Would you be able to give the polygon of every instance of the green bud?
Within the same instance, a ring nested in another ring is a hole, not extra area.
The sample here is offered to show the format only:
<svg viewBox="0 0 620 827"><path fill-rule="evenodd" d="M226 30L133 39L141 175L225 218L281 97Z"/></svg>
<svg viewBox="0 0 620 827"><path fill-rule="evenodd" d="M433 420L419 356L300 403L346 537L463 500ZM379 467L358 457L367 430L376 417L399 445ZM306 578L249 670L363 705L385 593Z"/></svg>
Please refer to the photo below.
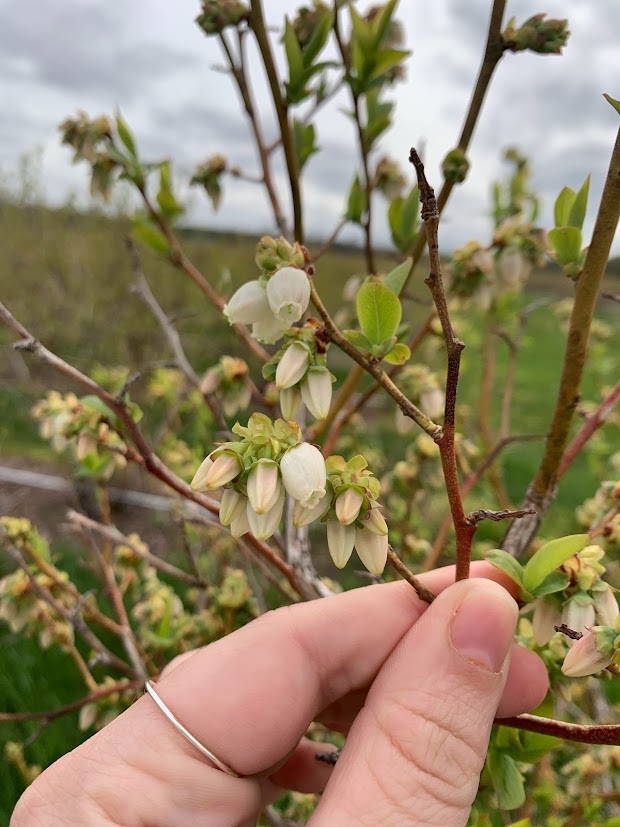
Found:
<svg viewBox="0 0 620 827"><path fill-rule="evenodd" d="M457 148L448 152L442 163L442 170L445 180L453 184L459 184L464 182L468 173L470 165L463 150Z"/></svg>

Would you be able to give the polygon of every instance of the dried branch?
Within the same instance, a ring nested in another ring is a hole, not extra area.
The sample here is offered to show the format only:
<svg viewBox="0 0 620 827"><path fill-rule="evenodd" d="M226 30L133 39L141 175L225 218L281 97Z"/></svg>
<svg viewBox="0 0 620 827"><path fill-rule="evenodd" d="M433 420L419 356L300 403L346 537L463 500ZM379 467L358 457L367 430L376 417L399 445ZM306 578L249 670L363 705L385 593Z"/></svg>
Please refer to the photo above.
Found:
<svg viewBox="0 0 620 827"><path fill-rule="evenodd" d="M620 745L620 725L584 725L549 719L529 714L524 714L514 717L497 720L495 724L552 736L566 740L589 744L608 745Z"/></svg>
<svg viewBox="0 0 620 827"><path fill-rule="evenodd" d="M582 271L576 280L574 304L570 320L561 379L555 409L542 460L539 469L524 498L523 507L533 506L537 510L537 514L528 519L512 524L504 539L503 548L515 556L522 554L530 543L554 497L561 464L580 393L581 382L585 364L593 315L620 215L620 130L616 140L590 244Z"/></svg>
<svg viewBox="0 0 620 827"><path fill-rule="evenodd" d="M535 513L534 509L530 508L525 509L511 510L507 509L501 510L494 510L482 509L469 513L466 517L466 521L471 525L475 525L484 520L495 521L500 521L506 519L518 519Z"/></svg>
<svg viewBox="0 0 620 827"><path fill-rule="evenodd" d="M465 345L455 336L449 315L443 284L438 239L439 213L433 190L426 179L423 163L413 147L410 152L410 161L415 167L422 206L421 216L425 226L429 255L429 274L425 281L431 292L442 328L448 358L443 429L441 437L437 439L448 498L456 535L456 580L468 578L471 556L471 547L476 528L467 522L464 512L458 477L455 449L455 423L456 403L461 353Z"/></svg>
<svg viewBox="0 0 620 827"><path fill-rule="evenodd" d="M93 691L84 697L55 709L40 712L8 713L0 712L0 723L16 723L39 720L52 721L63 716L79 710L83 707L113 694L139 690L143 685L142 679L127 681L120 681Z"/></svg>
<svg viewBox="0 0 620 827"><path fill-rule="evenodd" d="M433 602L436 596L425 586L421 580L417 578L396 554L390 546L388 549L388 560L394 568L414 589L420 599L429 604Z"/></svg>

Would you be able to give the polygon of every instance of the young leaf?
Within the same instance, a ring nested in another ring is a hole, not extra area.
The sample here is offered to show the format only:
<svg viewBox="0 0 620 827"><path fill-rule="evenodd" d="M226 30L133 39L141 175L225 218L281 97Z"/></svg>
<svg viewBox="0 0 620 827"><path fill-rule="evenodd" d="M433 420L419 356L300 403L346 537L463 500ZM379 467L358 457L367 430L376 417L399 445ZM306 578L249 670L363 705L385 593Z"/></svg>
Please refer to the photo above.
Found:
<svg viewBox="0 0 620 827"><path fill-rule="evenodd" d="M575 227L563 226L565 227L557 227L549 231L548 236L549 242L554 249L555 259L560 266L563 266L575 263L579 260L581 250L582 238L581 231Z"/></svg>
<svg viewBox="0 0 620 827"><path fill-rule="evenodd" d="M305 85L305 75L303 58L300 46L290 21L286 17L283 38L289 70L289 80L287 84L287 97L291 103L296 102L302 98Z"/></svg>
<svg viewBox="0 0 620 827"><path fill-rule="evenodd" d="M400 301L396 294L382 284L370 282L362 286L357 295L356 304L358 319L363 332L371 344L378 345L394 335L401 320L402 312Z"/></svg>
<svg viewBox="0 0 620 827"><path fill-rule="evenodd" d="M568 221L568 226L575 227L581 231L586 213L590 180L589 174L575 197L574 202L570 210Z"/></svg>
<svg viewBox="0 0 620 827"><path fill-rule="evenodd" d="M132 233L135 238L158 252L168 255L170 251L169 243L161 232L150 225L145 223L134 223Z"/></svg>
<svg viewBox="0 0 620 827"><path fill-rule="evenodd" d="M315 59L322 50L326 44L333 24L333 12L325 12L320 18L310 39L302 53L304 64L307 68L311 66Z"/></svg>
<svg viewBox="0 0 620 827"><path fill-rule="evenodd" d="M485 559L504 573L520 586L523 586L523 568L515 558L506 551L499 549L492 549L485 555Z"/></svg>
<svg viewBox="0 0 620 827"><path fill-rule="evenodd" d="M409 257L390 272L382 283L396 294L399 295L403 287L411 268L412 259Z"/></svg>
<svg viewBox="0 0 620 827"><path fill-rule="evenodd" d="M487 761L498 803L499 809L511 810L520 807L525 801L524 779L514 760L507 754L493 750L488 754Z"/></svg>
<svg viewBox="0 0 620 827"><path fill-rule="evenodd" d="M554 219L556 227L564 227L569 225L569 218L572 206L575 200L575 193L570 187L564 187L557 198L554 207Z"/></svg>
<svg viewBox="0 0 620 827"><path fill-rule="evenodd" d="M572 556L582 550L588 542L589 538L587 534L575 534L553 540L543 545L531 558L525 566L523 578L523 585L526 590L533 591L543 582L545 578Z"/></svg>
<svg viewBox="0 0 620 827"><path fill-rule="evenodd" d="M603 96L612 107L620 114L620 100L616 100L606 93L603 93Z"/></svg>
<svg viewBox="0 0 620 827"><path fill-rule="evenodd" d="M378 53L373 63L372 69L367 80L374 80L379 78L389 71L403 62L405 58L409 56L410 52L405 50L399 50L394 49L390 50L383 50Z"/></svg>
<svg viewBox="0 0 620 827"><path fill-rule="evenodd" d="M356 330L344 330L343 335L356 347L364 352L370 352L372 349L372 345L364 335L364 334Z"/></svg>
<svg viewBox="0 0 620 827"><path fill-rule="evenodd" d="M534 596L538 597L559 592L563 590L568 584L570 580L570 576L566 573L559 571L554 571L544 579L533 591Z"/></svg>
<svg viewBox="0 0 620 827"><path fill-rule="evenodd" d="M122 117L119 110L116 115L116 124L119 137L126 148L130 153L133 158L137 159L137 150L134 138L127 124Z"/></svg>
<svg viewBox="0 0 620 827"><path fill-rule="evenodd" d="M359 176L356 176L350 190L349 195L347 208L345 216L348 220L358 224L361 223L362 216L366 210L367 206L367 199L366 192L360 181Z"/></svg>
<svg viewBox="0 0 620 827"><path fill-rule="evenodd" d="M389 29L398 1L399 0L389 0L380 10L371 22L370 26L375 47L379 47L382 43Z"/></svg>
<svg viewBox="0 0 620 827"><path fill-rule="evenodd" d="M298 167L301 172L309 158L319 150L315 143L315 130L312 124L305 125L303 122L295 118L293 121L293 131L295 147L298 161Z"/></svg>
<svg viewBox="0 0 620 827"><path fill-rule="evenodd" d="M398 343L382 358L390 364L401 365L405 364L411 358L411 352L408 346L402 343Z"/></svg>

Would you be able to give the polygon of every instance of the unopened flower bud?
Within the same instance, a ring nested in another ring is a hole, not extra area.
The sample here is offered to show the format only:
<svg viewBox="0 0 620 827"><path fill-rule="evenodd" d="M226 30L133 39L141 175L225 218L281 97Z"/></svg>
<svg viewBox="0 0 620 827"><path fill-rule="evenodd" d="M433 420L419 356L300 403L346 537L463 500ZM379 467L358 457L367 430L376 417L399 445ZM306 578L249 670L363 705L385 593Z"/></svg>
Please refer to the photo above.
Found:
<svg viewBox="0 0 620 827"><path fill-rule="evenodd" d="M233 295L223 309L223 313L230 324L252 324L271 318L272 314L264 285L256 279L242 285Z"/></svg>
<svg viewBox="0 0 620 827"><path fill-rule="evenodd" d="M360 510L364 503L364 496L356 487L349 487L337 496L335 502L335 510L338 521L343 525L347 526L355 522L359 515Z"/></svg>
<svg viewBox="0 0 620 827"><path fill-rule="evenodd" d="M442 163L442 170L445 180L453 184L459 184L464 182L468 173L470 165L463 150L457 148L448 152Z"/></svg>
<svg viewBox="0 0 620 827"><path fill-rule="evenodd" d="M309 278L304 271L294 267L284 267L276 272L269 280L266 288L268 301L272 311L280 320L290 325L300 320L308 307L311 290Z"/></svg>
<svg viewBox="0 0 620 827"><path fill-rule="evenodd" d="M225 485L235 479L243 469L243 464L240 456L233 451L223 451L214 458L213 463L207 472L204 483L206 490L213 490Z"/></svg>
<svg viewBox="0 0 620 827"><path fill-rule="evenodd" d="M568 600L565 604L562 613L562 623L574 631L583 632L585 628L595 623L595 611L593 603L590 597L584 593L579 593Z"/></svg>
<svg viewBox="0 0 620 827"><path fill-rule="evenodd" d="M243 513L245 513L246 505L247 501L245 497L233 489L225 489L220 504L219 518L221 525L228 526Z"/></svg>
<svg viewBox="0 0 620 827"><path fill-rule="evenodd" d="M620 612L614 591L608 586L601 590L597 590L592 593L597 623L600 625L613 627L615 624Z"/></svg>
<svg viewBox="0 0 620 827"><path fill-rule="evenodd" d="M308 525L317 520L321 519L330 507L332 495L328 492L319 500L315 506L308 508L301 506L299 502L295 503L293 514L293 525L298 528Z"/></svg>
<svg viewBox="0 0 620 827"><path fill-rule="evenodd" d="M237 539L245 534L250 532L251 530L247 514L247 501L244 497L244 503L246 506L230 524L230 531L233 538Z"/></svg>
<svg viewBox="0 0 620 827"><path fill-rule="evenodd" d="M257 514L248 501L247 516L251 532L257 539L262 540L268 539L276 532L282 516L285 499L285 490L280 485L278 498L270 510L261 514Z"/></svg>
<svg viewBox="0 0 620 827"><path fill-rule="evenodd" d="M350 557L354 547L356 532L355 528L352 524L346 526L335 520L330 520L327 524L327 535L329 552L336 567L340 569L344 568Z"/></svg>
<svg viewBox="0 0 620 827"><path fill-rule="evenodd" d="M285 453L280 462L280 468L284 485L288 493L304 507L310 508L316 505L326 494L326 469L324 459L319 449L308 443L299 443Z"/></svg>
<svg viewBox="0 0 620 827"><path fill-rule="evenodd" d="M278 464L272 460L260 459L249 472L247 483L247 494L251 507L257 515L261 515L271 510L278 501L282 488L279 478Z"/></svg>
<svg viewBox="0 0 620 827"><path fill-rule="evenodd" d="M541 646L545 646L551 639L555 633L555 626L562 622L562 617L560 608L558 602L549 598L539 598L533 603L534 609L532 620L533 635L536 645Z"/></svg>
<svg viewBox="0 0 620 827"><path fill-rule="evenodd" d="M274 344L282 338L289 325L281 321L270 312L270 316L252 324L252 335L254 339L265 344Z"/></svg>
<svg viewBox="0 0 620 827"><path fill-rule="evenodd" d="M211 459L211 455L208 455L203 461L196 472L189 486L195 491L200 492L204 492L207 490L206 485L206 478L213 464L213 460Z"/></svg>
<svg viewBox="0 0 620 827"><path fill-rule="evenodd" d="M388 527L385 519L379 508L375 507L369 510L364 521L364 527L369 531L378 535L383 536L388 534Z"/></svg>
<svg viewBox="0 0 620 827"><path fill-rule="evenodd" d="M365 528L360 529L358 528L355 533L355 546L358 556L365 567L372 573L376 575L381 575L386 565L388 548L388 539L387 535L379 535L372 532Z"/></svg>
<svg viewBox="0 0 620 827"><path fill-rule="evenodd" d="M305 376L301 385L301 394L304 403L312 415L319 420L325 419L329 412L332 398L332 378L330 373L326 367L313 366L309 368Z"/></svg>
<svg viewBox="0 0 620 827"><path fill-rule="evenodd" d="M282 416L286 420L295 420L302 400L301 391L299 385L295 385L280 391L279 400Z"/></svg>
<svg viewBox="0 0 620 827"><path fill-rule="evenodd" d="M567 654L562 667L562 672L569 677L583 677L594 674L604 669L611 664L614 654L614 641L616 637L615 630L604 626L592 626L587 629L582 638L575 643Z"/></svg>
<svg viewBox="0 0 620 827"><path fill-rule="evenodd" d="M276 387L280 390L289 388L297 384L304 376L308 368L310 356L308 348L303 344L299 342L293 342L286 350L277 366L275 379Z"/></svg>

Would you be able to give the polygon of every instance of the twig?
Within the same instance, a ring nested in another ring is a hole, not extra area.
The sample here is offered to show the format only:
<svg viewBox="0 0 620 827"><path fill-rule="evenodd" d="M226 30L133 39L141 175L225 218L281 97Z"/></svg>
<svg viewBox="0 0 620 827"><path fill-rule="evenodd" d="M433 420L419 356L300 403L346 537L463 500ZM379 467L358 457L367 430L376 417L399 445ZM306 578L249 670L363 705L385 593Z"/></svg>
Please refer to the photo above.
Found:
<svg viewBox="0 0 620 827"><path fill-rule="evenodd" d="M484 520L499 521L506 519L518 519L535 513L534 509L530 508L525 509L511 510L507 509L501 510L492 510L482 509L469 513L466 517L467 524L475 525Z"/></svg>
<svg viewBox="0 0 620 827"><path fill-rule="evenodd" d="M558 470L558 478L561 478L565 474L585 445L593 435L604 423L611 412L620 401L620 380L599 406L593 413L587 416L579 431L566 448L562 457Z"/></svg>
<svg viewBox="0 0 620 827"><path fill-rule="evenodd" d="M575 299L570 320L560 386L552 421L540 467L524 498L523 506L533 506L539 512L530 518L511 525L504 539L503 548L517 557L524 552L538 528L553 499L561 464L578 400L586 358L593 315L620 215L620 130L616 140L590 244L582 271L577 280L575 288Z"/></svg>
<svg viewBox="0 0 620 827"><path fill-rule="evenodd" d="M190 486L172 472L153 451L144 437L126 405L114 397L87 376L46 348L32 336L24 326L16 320L4 305L0 302L0 321L20 337L22 348L32 352L57 371L88 390L99 398L118 416L129 437L144 460L144 464L150 473L185 498L203 507L212 514L219 515L219 503L206 495L193 491ZM301 593L301 587L291 566L274 552L265 542L258 540L251 535L247 535L247 541L266 559L282 572L297 592Z"/></svg>
<svg viewBox="0 0 620 827"><path fill-rule="evenodd" d="M436 596L417 578L396 554L390 546L388 549L388 559L394 568L414 589L420 599L429 604L432 603Z"/></svg>
<svg viewBox="0 0 620 827"><path fill-rule="evenodd" d="M280 82L265 23L261 0L251 0L250 7L249 25L254 32L266 72L279 126L282 144L287 168L293 205L294 223L294 239L303 245L304 238L302 206L297 158L293 137L288 118L286 102L282 95Z"/></svg>
<svg viewBox="0 0 620 827"><path fill-rule="evenodd" d="M10 713L0 712L0 723L16 723L39 720L51 721L76 711L89 704L116 693L121 693L139 690L143 685L143 681L139 679L128 681L120 681L93 691L84 697L55 709L39 712L26 712Z"/></svg>
<svg viewBox="0 0 620 827"><path fill-rule="evenodd" d="M461 488L463 498L468 494L482 477L487 468L492 464L506 447L512 443L545 439L543 434L526 434L511 436L501 439L475 470L464 479ZM428 571L436 565L446 541L452 522L451 514L448 512L438 532L431 551L424 563L423 571Z"/></svg>
<svg viewBox="0 0 620 827"><path fill-rule="evenodd" d="M581 743L605 745L620 745L620 725L584 725L549 719L529 714L524 714L514 717L496 720L496 724L552 736L562 739Z"/></svg>
<svg viewBox="0 0 620 827"><path fill-rule="evenodd" d="M439 213L433 190L426 178L423 164L414 147L410 152L410 160L416 171L422 207L421 216L425 226L429 255L429 274L425 281L431 292L441 325L447 352L448 362L445 395L444 419L442 436L437 440L448 498L456 535L456 580L465 579L469 576L472 543L476 526L469 525L465 517L459 483L455 449L455 413L461 353L465 345L455 336L450 319L443 285L438 240Z"/></svg>

